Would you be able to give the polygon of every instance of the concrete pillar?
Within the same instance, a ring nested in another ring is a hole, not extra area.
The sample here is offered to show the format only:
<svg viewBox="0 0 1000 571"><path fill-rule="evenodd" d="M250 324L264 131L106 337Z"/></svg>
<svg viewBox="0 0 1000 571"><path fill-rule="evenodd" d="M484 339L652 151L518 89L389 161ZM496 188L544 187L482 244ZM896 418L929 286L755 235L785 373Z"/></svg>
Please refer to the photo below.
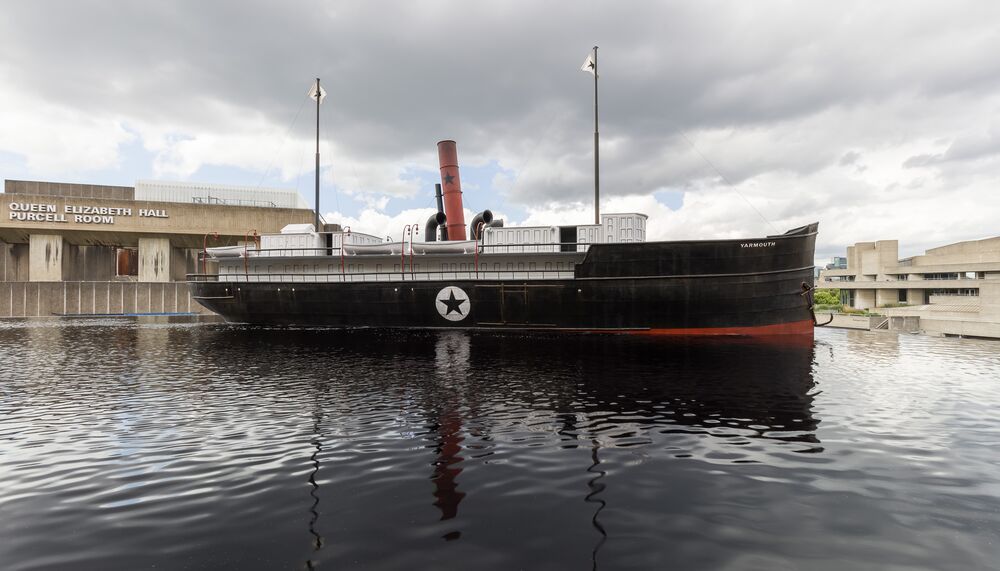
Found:
<svg viewBox="0 0 1000 571"><path fill-rule="evenodd" d="M172 281L185 281L188 273L200 273L197 262L197 255L201 250L196 250L180 248L172 248L171 277Z"/></svg>
<svg viewBox="0 0 1000 571"><path fill-rule="evenodd" d="M875 291L876 297L875 301L877 307L882 307L889 304L894 304L898 303L898 289L879 289Z"/></svg>
<svg viewBox="0 0 1000 571"><path fill-rule="evenodd" d="M1000 280L983 280L980 284L980 298L981 316L995 322L1000 322Z"/></svg>
<svg viewBox="0 0 1000 571"><path fill-rule="evenodd" d="M62 281L63 255L64 245L62 237L57 235L31 234L29 238L29 280L33 282L54 281Z"/></svg>
<svg viewBox="0 0 1000 571"><path fill-rule="evenodd" d="M171 246L168 238L138 238L138 282L169 282L171 277L170 269L171 261Z"/></svg>
<svg viewBox="0 0 1000 571"><path fill-rule="evenodd" d="M867 289L857 289L855 295L855 309L871 309L875 307L875 290Z"/></svg>
<svg viewBox="0 0 1000 571"><path fill-rule="evenodd" d="M926 290L920 289L907 289L907 304L912 306L915 305L923 305L927 303L927 301L924 294Z"/></svg>

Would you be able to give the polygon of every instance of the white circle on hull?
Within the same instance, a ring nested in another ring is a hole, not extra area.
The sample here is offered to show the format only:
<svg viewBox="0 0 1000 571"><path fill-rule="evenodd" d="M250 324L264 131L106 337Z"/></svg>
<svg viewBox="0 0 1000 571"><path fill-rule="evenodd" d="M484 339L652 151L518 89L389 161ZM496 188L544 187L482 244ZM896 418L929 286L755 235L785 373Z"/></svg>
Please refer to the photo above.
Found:
<svg viewBox="0 0 1000 571"><path fill-rule="evenodd" d="M471 308L471 303L467 294L461 288L454 286L449 286L444 288L437 294L435 303L438 313L444 318L450 321L461 321L467 316Z"/></svg>

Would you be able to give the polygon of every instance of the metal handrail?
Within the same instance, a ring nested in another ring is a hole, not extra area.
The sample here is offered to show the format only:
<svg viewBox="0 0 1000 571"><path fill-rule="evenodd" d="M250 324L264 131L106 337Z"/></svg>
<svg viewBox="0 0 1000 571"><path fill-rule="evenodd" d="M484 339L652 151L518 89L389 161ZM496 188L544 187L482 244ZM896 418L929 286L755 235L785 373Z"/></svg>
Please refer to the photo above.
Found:
<svg viewBox="0 0 1000 571"><path fill-rule="evenodd" d="M498 253L514 253L518 254L529 253L562 253L571 254L585 253L581 251L563 251L559 249L552 250L548 249L564 246L571 246L588 247L595 244L589 243L565 242L555 242L551 243L523 244L478 244L478 248L485 254L491 254L502 248L519 249L523 250L504 251ZM303 248L257 248L248 252L258 257L269 257L260 255L269 252L313 252L315 257L322 257L340 255L345 246L329 248L325 247ZM417 253L418 256L433 255L455 255L453 252L442 252L438 254ZM407 249L405 241L400 243L401 253L405 254ZM385 255L387 254L354 254L348 253L345 255L354 256ZM412 256L413 252L411 243L409 252ZM278 257L296 257L294 256L274 256Z"/></svg>
<svg viewBox="0 0 1000 571"><path fill-rule="evenodd" d="M296 283L309 282L332 283L355 282L382 282L405 281L405 274L393 272L359 272L346 274L334 273L278 273L246 274L235 273L223 274L187 274L187 281L196 282L248 283ZM533 280L556 279L571 279L575 277L575 270L478 270L470 269L466 270L423 271L411 272L411 281L487 280L492 279L518 279Z"/></svg>

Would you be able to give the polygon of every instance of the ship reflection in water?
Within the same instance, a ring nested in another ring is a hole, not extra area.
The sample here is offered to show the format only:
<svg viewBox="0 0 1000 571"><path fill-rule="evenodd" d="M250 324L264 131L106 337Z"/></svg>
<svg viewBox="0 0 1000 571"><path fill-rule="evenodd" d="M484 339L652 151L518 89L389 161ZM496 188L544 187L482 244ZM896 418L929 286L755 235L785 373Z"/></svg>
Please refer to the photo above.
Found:
<svg viewBox="0 0 1000 571"><path fill-rule="evenodd" d="M675 457L748 464L760 462L754 440L767 440L791 453L816 454L823 450L815 434L817 422L811 415L813 345L801 342L710 339L644 339L604 336L515 336L441 332L404 336L385 333L367 333L335 338L348 362L366 362L374 357L404 364L415 374L399 385L361 383L353 388L355 401L366 402L382 398L381 389L403 394L423 421L420 431L402 430L405 437L422 433L434 455L429 463L433 502L443 523L460 517L460 506L475 487L461 488L460 477L469 458L479 467L504 464L532 447L544 448L548 439L561 450L583 450L578 469L589 475L577 492L593 511L589 521L594 532L591 565L597 567L599 551L609 535L599 517L609 502L604 496L607 474L601 456L606 449L634 450L632 462L648 456L642 448L674 438L714 438L719 443L694 447L682 444L665 447ZM445 526L438 537L448 541L461 539L463 525ZM432 370L421 364L433 358Z"/></svg>
<svg viewBox="0 0 1000 571"><path fill-rule="evenodd" d="M5 570L146 568L331 569L721 569L856 568L981 569L994 562L1000 503L993 493L1000 484L988 446L996 437L1000 370L994 344L821 330L812 344L714 339L662 339L591 335L504 335L458 332L339 331L111 320L0 323L0 351L9 366L0 369L0 556Z"/></svg>

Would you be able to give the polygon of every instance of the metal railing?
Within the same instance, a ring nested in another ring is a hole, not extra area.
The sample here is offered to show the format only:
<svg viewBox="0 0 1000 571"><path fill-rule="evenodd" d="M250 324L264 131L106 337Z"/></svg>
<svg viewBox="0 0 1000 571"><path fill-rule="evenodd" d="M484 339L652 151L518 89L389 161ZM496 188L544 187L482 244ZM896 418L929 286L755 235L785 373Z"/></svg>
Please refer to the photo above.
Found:
<svg viewBox="0 0 1000 571"><path fill-rule="evenodd" d="M399 242L386 242L384 243L356 244L347 244L343 255L353 257L357 256L390 255L422 256L429 255L475 255L476 246L469 244L468 251L456 252L432 247L429 251L422 251L421 244L448 244L448 242L418 242L416 250L409 244L403 245ZM479 254L538 253L585 253L592 244L571 242L569 243L508 244L478 244ZM249 248L246 252L249 257L306 257L341 256L342 245L305 248ZM390 246L391 250L383 254L349 252L351 247L366 247L368 246Z"/></svg>
<svg viewBox="0 0 1000 571"><path fill-rule="evenodd" d="M265 207L269 207L273 208L277 207L275 202L264 200L237 199L214 197L210 196L192 196L192 203L203 204L234 205L239 206Z"/></svg>
<svg viewBox="0 0 1000 571"><path fill-rule="evenodd" d="M463 280L477 281L506 279L543 280L572 279L575 275L574 270L478 270L473 269L462 271L368 272L346 273L260 273L188 274L187 281L194 282L252 283L315 283L390 282L429 282Z"/></svg>

